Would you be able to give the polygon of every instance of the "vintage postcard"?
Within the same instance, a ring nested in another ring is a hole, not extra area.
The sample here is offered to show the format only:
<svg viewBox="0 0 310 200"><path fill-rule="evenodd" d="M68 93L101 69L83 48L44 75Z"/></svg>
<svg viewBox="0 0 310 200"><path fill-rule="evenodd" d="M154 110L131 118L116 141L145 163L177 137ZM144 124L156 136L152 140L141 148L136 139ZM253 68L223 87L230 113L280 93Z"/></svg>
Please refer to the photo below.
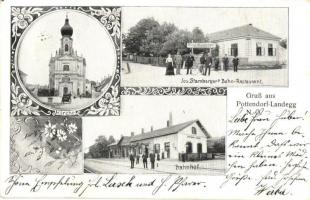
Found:
<svg viewBox="0 0 310 200"><path fill-rule="evenodd" d="M307 46L310 42L310 2L301 0L289 1L228 0L220 1L191 1L161 0L148 2L140 0L125 1L89 0L48 1L30 0L0 1L0 75L1 79L0 118L1 127L0 142L0 199L176 199L305 200L310 200L310 97L307 87L310 83L310 70Z"/></svg>

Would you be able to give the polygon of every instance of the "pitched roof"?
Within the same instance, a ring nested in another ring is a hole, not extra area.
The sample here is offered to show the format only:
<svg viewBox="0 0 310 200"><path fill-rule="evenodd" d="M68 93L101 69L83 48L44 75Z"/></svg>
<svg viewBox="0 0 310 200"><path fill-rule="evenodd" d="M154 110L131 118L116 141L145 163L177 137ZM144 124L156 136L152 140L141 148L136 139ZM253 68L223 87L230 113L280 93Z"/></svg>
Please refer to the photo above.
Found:
<svg viewBox="0 0 310 200"><path fill-rule="evenodd" d="M204 133L208 138L211 137L210 135L202 125L198 119L194 120L193 120L175 125L168 127L164 127L166 128L159 129L149 132L137 135L131 137L130 140L132 142L138 141L146 139L158 137L173 134L175 134L187 127L191 125L196 122L197 122L198 126L201 128Z"/></svg>
<svg viewBox="0 0 310 200"><path fill-rule="evenodd" d="M130 143L131 137L129 136L122 136L122 137L119 141L118 145L122 145L123 146L131 144Z"/></svg>
<svg viewBox="0 0 310 200"><path fill-rule="evenodd" d="M108 145L107 144L108 148L110 146L114 146L118 144L118 141L115 141L115 142Z"/></svg>
<svg viewBox="0 0 310 200"><path fill-rule="evenodd" d="M211 40L209 41L215 42L220 41L233 39L237 38L241 38L248 37L265 39L280 40L281 38L272 34L262 30L255 27L251 24L246 25L225 30L217 32L212 33L207 35L207 37Z"/></svg>

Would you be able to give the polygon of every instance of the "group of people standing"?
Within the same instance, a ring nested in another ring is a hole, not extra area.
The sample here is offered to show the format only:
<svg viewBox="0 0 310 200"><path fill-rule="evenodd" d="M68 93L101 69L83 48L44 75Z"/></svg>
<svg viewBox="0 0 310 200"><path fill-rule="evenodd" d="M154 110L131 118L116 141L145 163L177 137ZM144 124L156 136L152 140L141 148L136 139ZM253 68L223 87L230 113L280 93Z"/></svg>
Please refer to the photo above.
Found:
<svg viewBox="0 0 310 200"><path fill-rule="evenodd" d="M157 160L157 166L158 168L158 163L160 159L160 155L158 154L150 153L149 158L151 165L151 169L155 169L155 160ZM131 153L129 157L131 165L131 169L133 169L136 163L137 166L138 165L140 161L140 156L139 154L135 155ZM143 167L144 169L148 169L148 156L147 154L143 154L142 157Z"/></svg>
<svg viewBox="0 0 310 200"><path fill-rule="evenodd" d="M192 74L192 70L195 59L192 53L186 56L182 57L179 52L173 57L172 58L171 54L168 54L168 56L166 59L166 75L175 75L174 70L175 67L176 69L176 75L180 75L181 73L181 69L183 68L183 64L187 70L186 74ZM215 71L218 71L220 66L220 59L218 56L214 57L209 53L204 53L200 58L200 62L199 71L202 73L200 74L207 75L207 73L210 77L211 69L213 66ZM225 71L228 71L229 63L229 59L226 53L225 55L222 59L223 67ZM235 55L232 60L232 61L234 72L238 72L239 58Z"/></svg>

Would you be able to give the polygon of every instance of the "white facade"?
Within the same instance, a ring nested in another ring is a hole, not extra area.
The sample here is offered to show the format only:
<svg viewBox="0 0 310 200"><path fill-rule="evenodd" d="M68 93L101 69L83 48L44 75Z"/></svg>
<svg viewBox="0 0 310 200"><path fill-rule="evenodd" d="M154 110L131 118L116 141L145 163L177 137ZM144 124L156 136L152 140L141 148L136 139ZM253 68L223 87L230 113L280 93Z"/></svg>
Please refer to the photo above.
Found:
<svg viewBox="0 0 310 200"><path fill-rule="evenodd" d="M181 152L186 153L186 143L190 142L191 144L192 142L192 153L198 153L198 144L201 144L202 146L202 152L200 153L207 153L207 136L203 133L201 129L197 124L198 123L195 123L190 126L184 129L178 133L178 152L183 153ZM193 134L192 128L194 127L196 130L196 134Z"/></svg>
<svg viewBox="0 0 310 200"><path fill-rule="evenodd" d="M216 42L219 46L219 57L223 57L226 54L232 57L232 46L233 44L237 44L238 54L237 56L241 59L241 62L246 62L250 64L261 64L266 63L277 64L282 61L281 60L277 54L279 53L280 49L279 41L273 40L262 39L246 38L243 38L239 39L235 39L224 41ZM261 48L260 52L258 52L257 48ZM272 52L268 49L272 49Z"/></svg>
<svg viewBox="0 0 310 200"><path fill-rule="evenodd" d="M154 153L158 154L162 157L163 154L165 158L174 159L178 159L180 153L207 153L207 137L200 127L195 121L190 125L174 134L170 134L152 138L144 139L137 141L132 142L132 144L140 146L135 148L136 154L142 154L146 152L146 147L148 153ZM188 145L191 144L191 150L192 151L188 152ZM152 134L152 132L147 133L141 133L144 134ZM197 149L201 148L200 151ZM159 152L157 148L159 147Z"/></svg>
<svg viewBox="0 0 310 200"><path fill-rule="evenodd" d="M86 70L86 61L82 56L78 56L76 51L74 51L73 46L73 40L71 37L73 33L73 29L69 24L69 19L67 18L64 25L61 30L62 36L61 40L61 45L58 51L56 51L56 55L51 57L49 65L49 89L55 91L56 96L62 96L65 94L71 94L74 96L78 96L86 94L86 80L85 76Z"/></svg>

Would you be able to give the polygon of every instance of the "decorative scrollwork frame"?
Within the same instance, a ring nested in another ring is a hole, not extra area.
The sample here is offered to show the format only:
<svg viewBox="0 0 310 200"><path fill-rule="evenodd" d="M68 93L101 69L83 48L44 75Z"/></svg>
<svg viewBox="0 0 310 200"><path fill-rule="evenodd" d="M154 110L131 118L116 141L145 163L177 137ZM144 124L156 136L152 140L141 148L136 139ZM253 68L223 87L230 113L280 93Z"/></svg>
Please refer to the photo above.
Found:
<svg viewBox="0 0 310 200"><path fill-rule="evenodd" d="M11 63L10 72L11 81L10 110L11 116L36 116L40 115L45 116L73 115L82 116L116 116L120 114L120 88L121 42L121 7L100 7L96 6L92 7L87 6L61 6L49 7L51 6L43 7L13 7L11 7L11 55L10 59ZM17 48L21 38L27 27L31 25L34 21L50 12L56 11L58 10L74 10L79 11L91 16L102 24L109 34L113 42L116 53L116 68L108 89L103 93L100 96L93 104L83 108L69 111L65 110L55 109L43 104L28 93L22 82L19 74L18 67L15 61L15 57L18 50Z"/></svg>

